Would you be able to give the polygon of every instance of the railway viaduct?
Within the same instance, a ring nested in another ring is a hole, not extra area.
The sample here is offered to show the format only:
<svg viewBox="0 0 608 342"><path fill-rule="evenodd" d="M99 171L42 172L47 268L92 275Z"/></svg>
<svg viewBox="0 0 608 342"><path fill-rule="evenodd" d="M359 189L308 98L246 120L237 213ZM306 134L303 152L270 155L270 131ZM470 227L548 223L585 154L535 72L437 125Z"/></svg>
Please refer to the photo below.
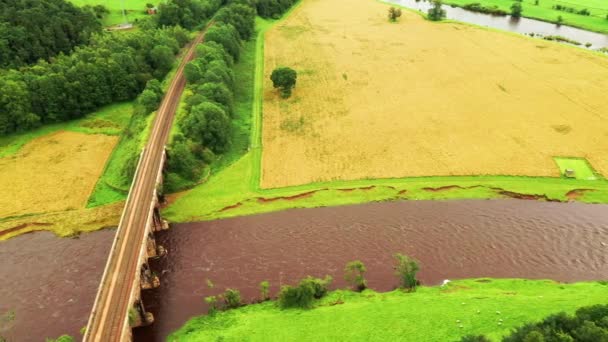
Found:
<svg viewBox="0 0 608 342"><path fill-rule="evenodd" d="M204 31L195 38L186 51L156 115L148 142L141 153L136 171L99 287L86 329L83 341L98 342L132 341L132 327L151 324L154 320L152 314L147 312L141 298L141 291L160 286L160 279L151 272L148 262L148 258L161 256L167 252L155 242L154 232L168 228L167 223L161 218L159 209L164 167L167 158L165 147L177 108L186 83L183 71L186 64L194 58L196 46L204 39Z"/></svg>

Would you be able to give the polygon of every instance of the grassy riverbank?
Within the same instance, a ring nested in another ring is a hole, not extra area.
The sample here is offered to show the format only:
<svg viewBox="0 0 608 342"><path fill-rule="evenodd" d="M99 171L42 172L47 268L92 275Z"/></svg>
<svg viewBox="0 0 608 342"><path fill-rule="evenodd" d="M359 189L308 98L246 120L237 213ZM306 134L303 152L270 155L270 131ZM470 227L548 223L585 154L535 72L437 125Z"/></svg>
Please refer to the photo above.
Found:
<svg viewBox="0 0 608 342"><path fill-rule="evenodd" d="M234 125L233 147L221 160L213 165L211 175L202 183L190 190L170 196L171 203L163 212L169 220L182 222L186 221L205 220L274 211L291 208L329 206L391 200L460 199L521 197L532 199L563 201L576 200L593 203L608 203L608 182L584 162L566 165L581 165L582 169L577 170L577 175L593 173L595 179L580 177L574 180L561 177L490 176L441 176L346 180L334 180L301 185L264 189L259 185L262 171L261 161L263 145L262 136L262 108L264 96L264 39L266 31L281 21L269 21L258 18L256 22L257 35L255 41L245 44L242 57L236 67L237 86L236 99L236 119ZM549 42L534 40L535 44L551 49L575 50ZM560 173L564 159L553 160L556 175ZM524 42L532 39L509 35ZM457 24L461 27L469 29L469 25ZM584 50L575 52L592 55ZM255 74L250 71L255 66ZM496 36L502 33L493 32Z"/></svg>
<svg viewBox="0 0 608 342"><path fill-rule="evenodd" d="M251 305L210 316L200 316L192 319L169 337L167 341L195 341L210 340L239 341L245 339L249 341L372 341L398 340L419 341L454 341L467 334L484 334L495 340L509 333L511 329L530 321L537 321L553 313L564 311L571 313L581 306L606 303L607 285L597 282L562 284L551 281L510 279L473 279L454 281L443 287L420 287L416 293L405 293L398 290L387 293L336 291L321 300L310 310L280 310L274 302Z"/></svg>
<svg viewBox="0 0 608 342"><path fill-rule="evenodd" d="M539 0L536 6L536 0L524 0L521 2L523 9L522 16L549 22L556 23L560 15L563 19L562 24L602 33L608 33L608 2L601 0L584 0L576 2L572 1L546 0ZM513 3L511 0L445 0L444 3L450 5L455 5L461 7L473 3L479 3L486 7L491 7L495 6L501 10L510 13L510 8ZM590 12L589 16L557 10L553 7L559 5L573 8L577 11L586 9Z"/></svg>

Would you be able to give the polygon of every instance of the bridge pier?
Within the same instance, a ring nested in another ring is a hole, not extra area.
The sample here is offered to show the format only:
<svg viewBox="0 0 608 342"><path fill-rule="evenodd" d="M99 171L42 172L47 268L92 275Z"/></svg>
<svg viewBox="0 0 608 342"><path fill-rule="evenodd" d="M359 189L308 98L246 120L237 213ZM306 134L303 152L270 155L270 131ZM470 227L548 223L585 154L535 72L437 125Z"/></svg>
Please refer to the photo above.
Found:
<svg viewBox="0 0 608 342"><path fill-rule="evenodd" d="M143 303L141 299L134 302L133 306L130 310L129 315L129 324L131 328L141 327L151 325L154 321L154 317L152 313L146 311Z"/></svg>

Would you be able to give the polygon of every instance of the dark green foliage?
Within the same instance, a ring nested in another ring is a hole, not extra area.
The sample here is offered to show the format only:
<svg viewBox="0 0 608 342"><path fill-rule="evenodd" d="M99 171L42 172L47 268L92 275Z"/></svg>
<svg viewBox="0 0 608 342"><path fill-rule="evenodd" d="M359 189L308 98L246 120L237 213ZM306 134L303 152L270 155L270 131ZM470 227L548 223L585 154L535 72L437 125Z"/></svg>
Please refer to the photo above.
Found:
<svg viewBox="0 0 608 342"><path fill-rule="evenodd" d="M233 25L229 24L217 24L209 28L205 36L206 41L215 42L221 45L230 55L237 62L239 58L241 44L239 39L239 35L237 31Z"/></svg>
<svg viewBox="0 0 608 342"><path fill-rule="evenodd" d="M170 28L147 31L126 32L119 35L94 35L89 45L77 49L70 55L61 55L53 59L52 63L41 61L34 65L22 68L19 72L11 70L0 73L0 135L29 129L41 124L64 121L81 117L102 106L114 102L134 99L154 77L160 79L167 73L181 44L174 36L182 34L182 30ZM152 107L152 95L147 91L145 102L148 109Z"/></svg>
<svg viewBox="0 0 608 342"><path fill-rule="evenodd" d="M332 281L331 277L327 275L324 279L314 278L310 276L300 281L297 287L287 286L283 286L279 294L278 303L281 308L311 308L314 301L314 299L319 299L326 295L328 291L328 287Z"/></svg>
<svg viewBox="0 0 608 342"><path fill-rule="evenodd" d="M213 82L205 83L197 89L197 94L201 95L206 100L212 102L221 106L228 115L229 117L232 116L233 108L233 93L222 83Z"/></svg>
<svg viewBox="0 0 608 342"><path fill-rule="evenodd" d="M185 116L179 124L185 136L189 139L202 144L208 147L215 153L221 153L228 147L230 132L230 123L229 118L224 109L216 104L211 102L203 102L191 108L189 115Z"/></svg>
<svg viewBox="0 0 608 342"><path fill-rule="evenodd" d="M294 4L298 1L296 0L256 0L256 7L258 15L265 18L272 18L276 19L280 17L284 13Z"/></svg>
<svg viewBox="0 0 608 342"><path fill-rule="evenodd" d="M509 13L503 10L502 10L496 6L495 5L486 7L476 2L477 3L472 3L464 5L463 8L468 10L470 11L489 14L497 16L505 16Z"/></svg>
<svg viewBox="0 0 608 342"><path fill-rule="evenodd" d="M273 71L270 77L273 83L273 88L279 88L281 92L281 97L286 98L291 95L292 89L296 85L297 77L297 72L289 67L280 67L273 70Z"/></svg>
<svg viewBox="0 0 608 342"><path fill-rule="evenodd" d="M232 289L228 288L230 289L226 289L226 290L222 296L224 301L225 307L229 309L236 308L240 307L242 305L241 300L240 292L238 290Z"/></svg>
<svg viewBox="0 0 608 342"><path fill-rule="evenodd" d="M158 23L162 26L180 26L189 29L193 29L211 18L222 5L222 0L169 0L160 4L158 10Z"/></svg>
<svg viewBox="0 0 608 342"><path fill-rule="evenodd" d="M148 82L143 92L138 96L137 101L139 105L143 108L145 114L150 113L157 109L162 99L163 93L161 86L159 81L155 79L148 81Z"/></svg>
<svg viewBox="0 0 608 342"><path fill-rule="evenodd" d="M576 8L570 7L563 5L558 4L553 6L553 9L560 11L582 15L586 16L590 16L591 12L588 9L584 8L586 9L577 10Z"/></svg>
<svg viewBox="0 0 608 342"><path fill-rule="evenodd" d="M420 269L418 261L403 254L398 253L394 256L397 261L397 264L395 268L395 273L398 278L400 283L400 287L409 291L415 291L418 284L416 277L417 273Z"/></svg>
<svg viewBox="0 0 608 342"><path fill-rule="evenodd" d="M45 342L74 342L76 341L72 336L68 335L63 335L55 339L49 338L46 339Z"/></svg>
<svg viewBox="0 0 608 342"><path fill-rule="evenodd" d="M442 8L442 4L441 0L434 0L432 1L433 5L428 11L428 19L434 21L439 21L445 18L446 14L445 10Z"/></svg>
<svg viewBox="0 0 608 342"><path fill-rule="evenodd" d="M357 260L355 261L349 262L346 266L344 270L345 274L345 279L356 291L361 291L367 288L367 283L364 277L366 270L365 265L361 261Z"/></svg>
<svg viewBox="0 0 608 342"><path fill-rule="evenodd" d="M402 13L401 9L393 7L390 7L388 11L388 15L389 21L394 22L398 19L397 18L401 17Z"/></svg>
<svg viewBox="0 0 608 342"><path fill-rule="evenodd" d="M209 308L208 307L208 312L210 315L214 315L217 311L217 297L215 296L209 296L204 298L204 301L208 304Z"/></svg>
<svg viewBox="0 0 608 342"><path fill-rule="evenodd" d="M176 135L168 149L168 156L167 165L169 172L175 173L188 180L193 181L197 179L203 166L203 162L197 159L195 154L196 144L181 135Z"/></svg>
<svg viewBox="0 0 608 342"><path fill-rule="evenodd" d="M521 17L522 11L523 11L522 6L520 2L514 2L511 6L511 16L515 18L517 18Z"/></svg>
<svg viewBox="0 0 608 342"><path fill-rule="evenodd" d="M69 53L76 46L88 43L92 34L101 31L101 25L97 18L95 13L103 14L103 7L96 7L88 9L81 9L64 0L0 0L0 67L9 67L13 68L36 62L40 59L47 60L60 53Z"/></svg>
<svg viewBox="0 0 608 342"><path fill-rule="evenodd" d="M250 6L242 4L231 4L219 10L214 18L215 22L229 24L233 26L237 31L241 40L248 40L254 34L255 10Z"/></svg>
<svg viewBox="0 0 608 342"><path fill-rule="evenodd" d="M572 316L562 312L548 317L540 322L527 324L518 328L502 340L505 342L560 341L569 341L592 342L608 341L608 305L593 305L595 306L584 307L577 310L574 316Z"/></svg>

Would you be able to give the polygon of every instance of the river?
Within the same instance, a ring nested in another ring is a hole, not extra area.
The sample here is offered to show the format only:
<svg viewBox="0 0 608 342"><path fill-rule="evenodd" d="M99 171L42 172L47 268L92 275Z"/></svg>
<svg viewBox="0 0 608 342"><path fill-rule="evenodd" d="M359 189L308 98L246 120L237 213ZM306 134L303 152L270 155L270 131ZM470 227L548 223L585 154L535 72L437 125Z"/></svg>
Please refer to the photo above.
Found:
<svg viewBox="0 0 608 342"><path fill-rule="evenodd" d="M424 285L435 285L446 279L477 277L504 277L547 278L563 281L607 279L608 275L608 205L597 205L516 200L464 200L460 201L399 201L327 208L301 209L207 222L176 224L168 231L159 233L159 242L168 248L168 256L152 264L161 277L161 288L144 293L145 305L155 314L156 324L135 330L136 341L161 341L191 317L205 313L204 297L217 294L228 287L238 288L247 302L258 298L258 283L269 279L273 295L281 284L290 284L307 275L320 276L327 274L334 276L334 286L343 287L342 270L347 261L361 259L368 268L367 278L370 287L380 291L391 290L397 283L392 270L394 252L401 252L419 259L423 268L419 275ZM26 234L0 243L0 256L3 265L0 269L0 312L15 310L16 319L1 334L13 341L40 341L66 333L76 336L86 323L114 233L113 229L80 235L78 239L58 238L47 232ZM215 284L213 289L207 288L207 278Z"/></svg>
<svg viewBox="0 0 608 342"><path fill-rule="evenodd" d="M580 42L582 47L587 43L591 43L590 49L596 49L608 47L608 35L600 33L593 32L564 25L559 26L555 24L527 18L513 18L510 16L497 16L469 11L458 7L452 7L448 5L443 5L447 18L459 21L478 25L527 35L531 33L543 36L562 36ZM426 13L431 6L431 3L426 1L404 0L383 0L388 3L391 3Z"/></svg>

